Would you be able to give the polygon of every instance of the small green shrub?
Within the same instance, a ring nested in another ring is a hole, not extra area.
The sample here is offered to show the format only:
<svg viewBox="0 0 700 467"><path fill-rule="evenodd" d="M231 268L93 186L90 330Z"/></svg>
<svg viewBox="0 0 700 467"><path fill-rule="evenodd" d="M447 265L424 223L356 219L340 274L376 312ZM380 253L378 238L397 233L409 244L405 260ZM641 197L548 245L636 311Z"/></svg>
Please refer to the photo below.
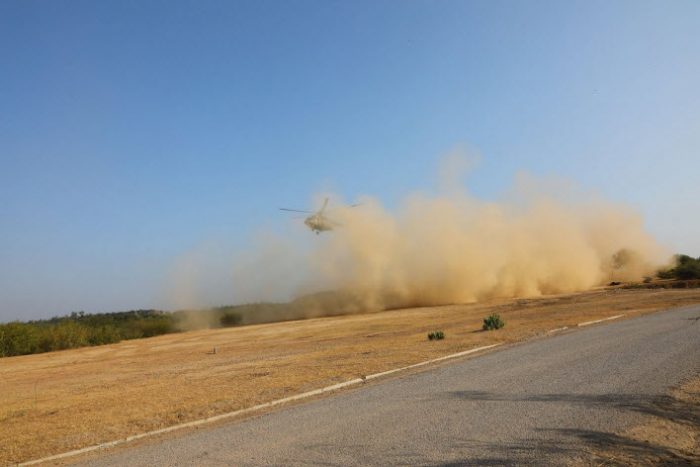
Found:
<svg viewBox="0 0 700 467"><path fill-rule="evenodd" d="M433 340L440 340L444 339L445 336L443 331L434 331L428 334L428 339L432 341Z"/></svg>
<svg viewBox="0 0 700 467"><path fill-rule="evenodd" d="M484 319L483 330L495 330L505 327L505 322L499 317L501 316L497 314L493 314L488 316L488 317Z"/></svg>

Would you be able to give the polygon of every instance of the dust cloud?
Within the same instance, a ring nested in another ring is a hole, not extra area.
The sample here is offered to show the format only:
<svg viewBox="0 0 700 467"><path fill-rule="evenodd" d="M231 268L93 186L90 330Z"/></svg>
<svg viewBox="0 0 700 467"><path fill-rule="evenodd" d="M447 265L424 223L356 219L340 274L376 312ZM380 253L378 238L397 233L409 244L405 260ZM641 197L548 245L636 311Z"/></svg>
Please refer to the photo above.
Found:
<svg viewBox="0 0 700 467"><path fill-rule="evenodd" d="M348 313L404 307L476 302L492 298L525 297L581 291L612 281L638 280L649 274L668 259L668 253L645 231L641 217L630 208L584 192L566 181L537 178L526 174L518 175L512 187L496 201L484 201L470 194L462 181L460 170L469 168L472 163L451 155L438 172L444 174L439 189L432 193L414 193L402 200L397 209L390 211L376 198L368 196L353 201L361 203L360 207L348 208L338 204L327 214L341 226L320 235L296 231L288 236L266 235L266 240L236 259L232 276L232 303L266 302L297 298L265 317L264 321L323 315ZM244 317L245 322L259 322L253 315Z"/></svg>

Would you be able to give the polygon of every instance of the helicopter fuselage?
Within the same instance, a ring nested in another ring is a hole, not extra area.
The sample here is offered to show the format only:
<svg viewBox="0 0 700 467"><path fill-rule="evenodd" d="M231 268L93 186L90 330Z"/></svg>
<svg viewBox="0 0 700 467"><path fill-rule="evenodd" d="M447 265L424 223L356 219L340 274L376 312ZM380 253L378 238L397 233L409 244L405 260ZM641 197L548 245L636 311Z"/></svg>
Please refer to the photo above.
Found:
<svg viewBox="0 0 700 467"><path fill-rule="evenodd" d="M310 215L304 219L304 224L311 230L317 234L324 231L328 231L332 230L336 227L341 226L341 224L334 220L330 219L324 215L328 202L328 198L325 199L321 209L315 212L286 208L280 208L280 210L287 211L305 213ZM358 205L353 205L349 207L354 207Z"/></svg>
<svg viewBox="0 0 700 467"><path fill-rule="evenodd" d="M324 231L329 231L333 229L333 223L320 213L317 213L307 217L304 221L304 224L317 234Z"/></svg>

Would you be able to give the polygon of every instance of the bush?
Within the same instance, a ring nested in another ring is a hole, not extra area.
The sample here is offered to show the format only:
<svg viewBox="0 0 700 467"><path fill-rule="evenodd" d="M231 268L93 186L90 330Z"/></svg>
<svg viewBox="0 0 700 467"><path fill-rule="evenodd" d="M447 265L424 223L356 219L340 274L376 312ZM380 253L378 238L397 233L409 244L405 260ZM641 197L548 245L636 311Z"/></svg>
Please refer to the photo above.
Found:
<svg viewBox="0 0 700 467"><path fill-rule="evenodd" d="M484 319L483 330L495 330L505 327L505 322L499 317L501 316L497 314L493 314Z"/></svg>
<svg viewBox="0 0 700 467"><path fill-rule="evenodd" d="M160 319L150 319L138 323L138 327L141 333L141 337L151 337L175 332L175 326L173 322L168 319L164 320Z"/></svg>
<svg viewBox="0 0 700 467"><path fill-rule="evenodd" d="M674 279L675 277L675 268L670 269L666 270L661 270L657 272L657 277L660 279Z"/></svg>
<svg viewBox="0 0 700 467"><path fill-rule="evenodd" d="M89 345L99 345L115 343L119 342L121 339L118 329L112 325L103 325L105 326L96 327L91 329L89 337L88 336Z"/></svg>
<svg viewBox="0 0 700 467"><path fill-rule="evenodd" d="M39 351L39 342L40 336L39 330L32 326L25 323L14 322L4 324L0 324L0 357L6 357L18 355L30 354Z"/></svg>
<svg viewBox="0 0 700 467"><path fill-rule="evenodd" d="M658 271L657 276L662 279L678 279L683 280L700 279L700 258L694 258L687 255L680 254L675 256L675 267L666 270Z"/></svg>
<svg viewBox="0 0 700 467"><path fill-rule="evenodd" d="M222 327L230 327L240 325L242 321L242 316L238 313L228 311L224 312L220 318L220 323Z"/></svg>
<svg viewBox="0 0 700 467"><path fill-rule="evenodd" d="M443 331L435 331L428 334L428 339L432 341L433 340L440 340L444 339L445 336Z"/></svg>
<svg viewBox="0 0 700 467"><path fill-rule="evenodd" d="M675 274L678 279L685 280L696 279L700 279L700 261L696 260L693 263L681 264L675 268Z"/></svg>
<svg viewBox="0 0 700 467"><path fill-rule="evenodd" d="M55 325L45 328L47 332L44 332L40 343L40 349L46 352L50 351L61 350L80 347L88 345L88 328L74 321L68 320Z"/></svg>

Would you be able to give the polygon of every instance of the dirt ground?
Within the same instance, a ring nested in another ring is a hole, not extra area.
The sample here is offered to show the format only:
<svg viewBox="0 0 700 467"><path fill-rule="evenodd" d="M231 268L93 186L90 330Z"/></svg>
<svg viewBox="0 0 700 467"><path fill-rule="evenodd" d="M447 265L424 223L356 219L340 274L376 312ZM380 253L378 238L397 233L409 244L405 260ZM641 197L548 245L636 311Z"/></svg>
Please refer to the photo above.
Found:
<svg viewBox="0 0 700 467"><path fill-rule="evenodd" d="M629 317L687 304L700 303L700 289L656 289L624 290L619 288L599 290L564 296L493 301L488 303L418 308L214 330L194 331L95 347L0 359L0 464L12 464L108 441L167 426L231 411L370 374L493 343L510 343L546 334L550 330L623 313ZM506 327L497 331L481 332L483 317L498 312L506 322ZM428 341L427 332L441 329L447 337L440 341Z"/></svg>

